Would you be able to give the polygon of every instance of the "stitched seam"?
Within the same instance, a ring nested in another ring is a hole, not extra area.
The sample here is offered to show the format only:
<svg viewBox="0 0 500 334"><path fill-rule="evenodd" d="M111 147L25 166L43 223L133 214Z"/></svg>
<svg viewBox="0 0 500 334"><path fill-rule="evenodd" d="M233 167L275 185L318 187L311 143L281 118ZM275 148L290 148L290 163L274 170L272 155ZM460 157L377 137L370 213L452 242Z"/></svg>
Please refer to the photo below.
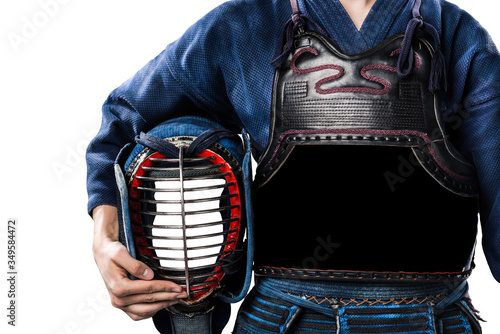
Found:
<svg viewBox="0 0 500 334"><path fill-rule="evenodd" d="M392 298L387 300L377 299L357 299L349 298L351 299L342 298L336 300L341 303L345 306L351 305L352 304L356 306L366 305L371 306L379 304L384 305L394 304L397 305L404 305L417 304L421 305L430 301L442 300L443 296L439 293L438 295L425 297L421 299L413 297L405 297L398 299ZM309 301L315 302L319 305L326 303L332 304L332 302L329 298L325 297L299 295L299 297L304 298L304 297ZM291 292L287 294L292 295Z"/></svg>
<svg viewBox="0 0 500 334"><path fill-rule="evenodd" d="M149 124L146 119L142 116L134 106L124 95L120 94L121 95L111 94L109 98L111 100L118 102L121 100L125 102L126 102L131 109L143 120L145 124ZM113 115L119 119L119 118L114 112Z"/></svg>
<svg viewBox="0 0 500 334"><path fill-rule="evenodd" d="M466 107L464 106L467 109L471 109L476 107L490 102L495 100L496 99L500 99L500 92L499 94L480 102L472 104Z"/></svg>
<svg viewBox="0 0 500 334"><path fill-rule="evenodd" d="M200 94L198 90L193 87L186 82L182 80L180 75L176 71L170 62L168 58L165 61L167 69L171 74L176 83L177 83L181 86L183 90L183 94L184 94L199 107L203 108L208 107L213 111L216 111L217 108L211 104L209 100L205 99L203 94Z"/></svg>

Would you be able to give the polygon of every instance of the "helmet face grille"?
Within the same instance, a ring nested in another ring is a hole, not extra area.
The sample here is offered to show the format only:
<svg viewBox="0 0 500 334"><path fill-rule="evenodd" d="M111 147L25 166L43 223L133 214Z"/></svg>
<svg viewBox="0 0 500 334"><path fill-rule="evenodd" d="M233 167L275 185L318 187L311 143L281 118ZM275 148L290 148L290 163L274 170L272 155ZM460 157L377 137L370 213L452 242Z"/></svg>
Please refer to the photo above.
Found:
<svg viewBox="0 0 500 334"><path fill-rule="evenodd" d="M224 268L228 263L228 258L235 248L240 234L241 214L241 203L238 181L230 166L222 156L208 149L189 157L184 157L184 147L180 147L179 157L167 157L157 152L145 156L135 167L135 173L129 181L129 199L130 217L138 259L150 266L155 272L157 278L170 280L182 286L188 294L187 303L193 303L205 298L215 290L224 276Z"/></svg>

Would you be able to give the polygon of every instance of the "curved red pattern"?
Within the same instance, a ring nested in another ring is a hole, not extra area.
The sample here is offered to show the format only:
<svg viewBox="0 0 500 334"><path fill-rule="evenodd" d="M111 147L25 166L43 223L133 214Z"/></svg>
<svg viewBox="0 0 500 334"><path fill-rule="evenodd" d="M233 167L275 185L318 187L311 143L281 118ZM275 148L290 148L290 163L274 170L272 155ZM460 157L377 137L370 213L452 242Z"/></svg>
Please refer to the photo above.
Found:
<svg viewBox="0 0 500 334"><path fill-rule="evenodd" d="M338 73L330 77L329 76L330 80L334 80L339 78L344 75L344 68L338 65L332 64L322 65L305 69L301 69L296 67L296 61L302 54L306 53L310 53L316 56L318 55L318 51L312 47L308 47L300 50L293 56L291 63L291 69L296 73L300 74L304 74L316 72L323 70L329 69L333 69L338 71Z"/></svg>
<svg viewBox="0 0 500 334"><path fill-rule="evenodd" d="M328 82L336 80L342 77L345 73L345 69L339 65L331 64L327 64L304 69L297 67L296 62L299 57L305 53L310 53L316 56L318 55L318 51L311 47L300 49L292 58L290 66L293 72L299 74L306 74L331 69L338 71L339 72L334 75L326 77L316 82L315 87L316 92L323 95L327 94L342 93L364 93L378 95L384 95L389 93L391 86L390 82L378 76L366 73L371 70L382 70L392 72L397 72L397 68L391 66L380 64L371 64L363 67L360 72L361 76L367 80L382 85L382 89L377 89L365 87L339 87L327 89L320 88L322 85ZM413 72L416 72L420 68L421 62L420 58L415 51L415 62ZM394 56L399 54L401 50L396 48L389 56Z"/></svg>

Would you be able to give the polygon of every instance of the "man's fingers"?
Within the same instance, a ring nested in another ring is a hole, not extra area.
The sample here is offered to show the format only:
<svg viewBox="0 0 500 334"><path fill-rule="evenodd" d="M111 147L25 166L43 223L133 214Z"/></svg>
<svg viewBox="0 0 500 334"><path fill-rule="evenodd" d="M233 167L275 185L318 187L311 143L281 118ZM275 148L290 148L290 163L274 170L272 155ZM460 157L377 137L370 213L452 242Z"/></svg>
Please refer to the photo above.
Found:
<svg viewBox="0 0 500 334"><path fill-rule="evenodd" d="M144 280L150 280L154 278L154 273L151 268L150 268L144 263L133 258L129 253L124 247L118 247L112 257L112 258L116 265L123 268L129 273L137 278Z"/></svg>
<svg viewBox="0 0 500 334"><path fill-rule="evenodd" d="M150 318L156 314L160 310L177 303L177 301L173 302L150 303L146 304L134 304L121 309L131 318L136 321Z"/></svg>
<svg viewBox="0 0 500 334"><path fill-rule="evenodd" d="M93 254L97 265L107 287L114 306L125 311L133 320L139 320L151 317L159 310L174 304L178 302L179 298L185 298L181 287L175 283L163 280L154 280L154 273L150 267L132 257L122 243L119 242L118 213L115 207L103 205L93 209L94 228ZM130 280L129 275L135 276L138 280Z"/></svg>
<svg viewBox="0 0 500 334"><path fill-rule="evenodd" d="M128 284L129 283L134 285L130 293L147 293L163 291L165 292L169 291L182 292L182 288L178 285L172 282L164 280L158 282L153 285L146 283L154 278L154 273L152 269L142 262L134 259L124 247L117 247L112 257L113 261L117 267L122 268L128 273L139 279L131 281L127 279L125 280L119 280L123 283ZM130 287L122 287L127 289Z"/></svg>
<svg viewBox="0 0 500 334"><path fill-rule="evenodd" d="M158 293L143 294L139 294L123 297L111 296L111 302L114 307L123 309L127 306L135 304L153 303L164 302L176 302L180 299L187 298L187 294L185 292L181 293L173 292L156 292Z"/></svg>
<svg viewBox="0 0 500 334"><path fill-rule="evenodd" d="M125 277L118 280L112 281L108 287L111 293L116 296L120 297L124 297L132 295L141 294L149 294L161 292L166 292L181 293L183 289L178 285L172 282L164 280L153 280L149 281L139 280L130 280Z"/></svg>

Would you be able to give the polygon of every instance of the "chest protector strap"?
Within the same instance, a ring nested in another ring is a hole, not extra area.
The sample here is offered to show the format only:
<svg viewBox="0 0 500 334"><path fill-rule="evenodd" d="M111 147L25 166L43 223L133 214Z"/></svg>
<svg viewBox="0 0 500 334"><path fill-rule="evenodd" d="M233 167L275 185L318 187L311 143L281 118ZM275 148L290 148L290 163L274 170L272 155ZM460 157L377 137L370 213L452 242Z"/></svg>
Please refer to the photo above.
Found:
<svg viewBox="0 0 500 334"><path fill-rule="evenodd" d="M296 145L356 145L397 146L411 148L421 165L436 181L447 189L461 196L477 196L477 185L474 168L453 148L446 134L439 108L438 95L434 92L445 85L443 56L426 39L414 37L416 30L421 29L434 39L434 46L439 48L439 36L433 27L423 21L419 14L420 0L416 0L413 12L414 17L408 25L406 33L391 36L375 47L360 54L352 55L345 54L317 29L311 32L304 29L310 20L304 20L297 7L296 0L292 0L293 15L286 28L284 35L293 35L292 41L286 37L281 54L274 60L277 67L274 80L269 143L259 162L256 178L258 186L264 186L285 161Z"/></svg>

